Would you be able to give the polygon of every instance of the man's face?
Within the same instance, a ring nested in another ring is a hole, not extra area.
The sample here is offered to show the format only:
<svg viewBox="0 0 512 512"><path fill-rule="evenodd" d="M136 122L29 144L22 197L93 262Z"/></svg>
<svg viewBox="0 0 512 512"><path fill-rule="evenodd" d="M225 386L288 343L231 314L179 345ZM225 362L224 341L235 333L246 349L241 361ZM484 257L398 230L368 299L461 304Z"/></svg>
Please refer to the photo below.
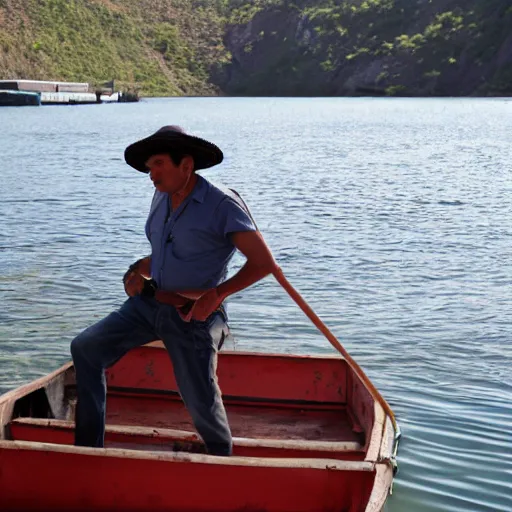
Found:
<svg viewBox="0 0 512 512"><path fill-rule="evenodd" d="M145 163L146 167L149 171L149 175L154 184L155 188L161 192L172 194L177 192L182 189L187 182L193 170L193 161L191 157L185 156L179 165L176 165L168 154L157 154L150 157Z"/></svg>

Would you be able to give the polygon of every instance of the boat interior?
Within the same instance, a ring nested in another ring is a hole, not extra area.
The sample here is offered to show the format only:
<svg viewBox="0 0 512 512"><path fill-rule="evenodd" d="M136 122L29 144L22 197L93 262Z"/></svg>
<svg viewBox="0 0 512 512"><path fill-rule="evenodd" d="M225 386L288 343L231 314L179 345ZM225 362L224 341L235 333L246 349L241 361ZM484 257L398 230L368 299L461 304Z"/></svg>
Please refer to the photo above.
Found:
<svg viewBox="0 0 512 512"><path fill-rule="evenodd" d="M374 422L374 401L342 357L319 357L261 354L238 352L219 352L218 377L234 440L233 453L240 456L265 457L322 458L359 461L365 460ZM179 394L168 355L162 345L157 342L131 351L106 372L107 401L105 447L139 450L205 453L204 446L193 425ZM44 385L35 386L16 398L8 415L3 413L0 439L41 442L72 445L74 440L74 413L76 401L75 370L70 363L48 378Z"/></svg>

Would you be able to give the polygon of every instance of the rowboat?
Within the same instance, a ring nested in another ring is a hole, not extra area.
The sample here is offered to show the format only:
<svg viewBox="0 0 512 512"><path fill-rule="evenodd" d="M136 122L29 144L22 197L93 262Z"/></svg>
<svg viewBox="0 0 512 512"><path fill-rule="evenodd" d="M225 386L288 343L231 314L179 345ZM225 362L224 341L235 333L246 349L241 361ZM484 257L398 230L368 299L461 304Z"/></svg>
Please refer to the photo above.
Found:
<svg viewBox="0 0 512 512"><path fill-rule="evenodd" d="M207 456L179 396L168 354L160 343L153 343L130 352L108 370L106 447L102 449L73 447L74 415L76 392L73 365L69 363L51 374L0 397L0 492L3 510L103 510L242 511L367 511L380 511L392 485L395 433L391 420L341 356L306 356L220 351L218 375L234 437L234 452L231 458Z"/></svg>
<svg viewBox="0 0 512 512"><path fill-rule="evenodd" d="M74 366L69 363L47 376L0 396L0 509L11 511L94 511L267 512L377 512L382 510L392 487L399 430L390 408L349 355L317 356L220 351L217 374L234 439L233 457L208 456L192 424L178 391L170 359L162 343L158 341L130 351L106 372L107 398L105 448L86 448L73 446L76 391Z"/></svg>

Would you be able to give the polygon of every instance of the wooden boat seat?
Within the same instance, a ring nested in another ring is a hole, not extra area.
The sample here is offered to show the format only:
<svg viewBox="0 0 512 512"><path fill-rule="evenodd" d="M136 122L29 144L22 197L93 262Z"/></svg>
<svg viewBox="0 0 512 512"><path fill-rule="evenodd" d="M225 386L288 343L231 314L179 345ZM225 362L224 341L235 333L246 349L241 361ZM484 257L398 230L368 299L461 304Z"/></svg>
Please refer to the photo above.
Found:
<svg viewBox="0 0 512 512"><path fill-rule="evenodd" d="M282 439L259 439L240 437L234 437L234 455L253 457L276 457L327 458L343 460L364 460L364 447L356 441L329 441ZM157 427L106 424L105 444L107 448L124 448L151 451L183 451L195 453L205 453L204 446L200 438L195 432ZM12 420L9 425L11 439L19 441L29 441L72 445L74 437L74 421L41 418L21 417Z"/></svg>

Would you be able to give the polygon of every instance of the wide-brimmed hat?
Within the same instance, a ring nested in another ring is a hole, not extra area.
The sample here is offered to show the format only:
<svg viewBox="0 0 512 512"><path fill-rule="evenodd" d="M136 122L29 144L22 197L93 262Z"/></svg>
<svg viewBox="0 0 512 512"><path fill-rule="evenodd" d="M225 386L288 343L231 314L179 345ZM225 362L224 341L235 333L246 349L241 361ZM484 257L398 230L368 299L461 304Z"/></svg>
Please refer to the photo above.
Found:
<svg viewBox="0 0 512 512"><path fill-rule="evenodd" d="M152 155L163 153L178 153L184 155L189 155L193 157L195 170L209 168L222 162L223 158L223 152L214 144L201 138L187 134L180 126L164 126L150 136L134 143L127 147L124 154L126 163L141 172L148 173L145 163Z"/></svg>

